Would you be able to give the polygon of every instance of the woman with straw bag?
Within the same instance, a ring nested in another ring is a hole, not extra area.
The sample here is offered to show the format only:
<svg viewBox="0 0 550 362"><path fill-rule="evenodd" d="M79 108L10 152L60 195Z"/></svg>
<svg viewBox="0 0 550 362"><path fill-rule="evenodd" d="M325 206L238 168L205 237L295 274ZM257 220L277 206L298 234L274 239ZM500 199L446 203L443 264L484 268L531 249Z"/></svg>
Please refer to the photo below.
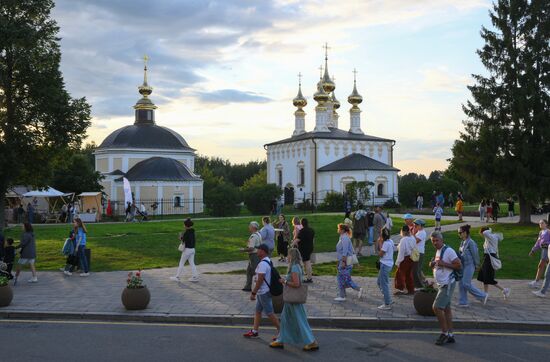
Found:
<svg viewBox="0 0 550 362"><path fill-rule="evenodd" d="M273 348L284 348L284 343L302 345L305 351L319 350L319 346L314 337L308 322L304 305L307 295L307 286L302 284L303 275L301 254L297 248L291 248L288 252L288 272L285 278L281 278L281 282L284 286L283 297L285 301L284 307L280 319L280 331L277 339L269 345Z"/></svg>

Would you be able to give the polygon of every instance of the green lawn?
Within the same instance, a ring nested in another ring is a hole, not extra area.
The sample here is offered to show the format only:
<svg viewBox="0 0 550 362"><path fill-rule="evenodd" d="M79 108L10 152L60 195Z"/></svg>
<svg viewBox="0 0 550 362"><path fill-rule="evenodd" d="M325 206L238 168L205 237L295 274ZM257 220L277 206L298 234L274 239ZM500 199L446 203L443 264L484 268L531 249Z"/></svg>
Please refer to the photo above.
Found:
<svg viewBox="0 0 550 362"><path fill-rule="evenodd" d="M168 220L163 222L106 224L88 224L88 246L92 251L92 271L129 270L177 266L180 254L177 249L179 243L178 234L182 229L182 222ZM196 259L198 264L245 260L247 256L238 250L244 246L248 236L248 219L227 219L207 220L195 219L195 226L197 237L197 252ZM61 247L70 230L69 225L37 225L34 230L37 241L37 269L42 270L57 270L64 262L64 258L61 254ZM336 227L337 223L342 221L342 215L309 215L308 218L316 233L316 241L315 250L319 252L334 251L337 240ZM18 240L20 233L19 227L6 230L6 236ZM393 232L397 232L402 225L402 220L395 218ZM427 220L428 225L433 225L433 220Z"/></svg>
<svg viewBox="0 0 550 362"><path fill-rule="evenodd" d="M533 279L536 272L536 268L539 261L539 254L533 257L529 257L528 254L536 240L539 230L537 225L528 226L524 226L512 224L500 224L492 226L494 231L502 232L504 236L504 240L500 243L500 256L504 267L496 273L496 279ZM360 266L354 266L353 275L360 276L376 276L378 272L375 267L376 257L372 256L360 258ZM314 266L314 274L319 275L336 275L336 268L335 263L327 263ZM432 272L427 264L430 259L434 257L435 250L429 241L426 246L425 264L423 268L426 276L432 279ZM461 243L456 232L452 231L444 233L446 243L456 251ZM472 239L477 242L480 253L480 258L483 258L483 239L479 234L479 228L472 229ZM475 273L474 279L478 276Z"/></svg>

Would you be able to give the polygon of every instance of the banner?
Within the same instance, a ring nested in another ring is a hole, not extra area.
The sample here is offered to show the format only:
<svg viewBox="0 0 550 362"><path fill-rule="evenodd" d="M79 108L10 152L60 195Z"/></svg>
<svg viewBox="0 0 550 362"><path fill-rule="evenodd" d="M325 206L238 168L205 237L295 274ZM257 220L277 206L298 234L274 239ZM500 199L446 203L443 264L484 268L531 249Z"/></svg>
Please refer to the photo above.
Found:
<svg viewBox="0 0 550 362"><path fill-rule="evenodd" d="M133 202L131 187L129 182L128 179L124 178L123 179L123 186L125 201L125 208L127 207L128 203L132 204Z"/></svg>

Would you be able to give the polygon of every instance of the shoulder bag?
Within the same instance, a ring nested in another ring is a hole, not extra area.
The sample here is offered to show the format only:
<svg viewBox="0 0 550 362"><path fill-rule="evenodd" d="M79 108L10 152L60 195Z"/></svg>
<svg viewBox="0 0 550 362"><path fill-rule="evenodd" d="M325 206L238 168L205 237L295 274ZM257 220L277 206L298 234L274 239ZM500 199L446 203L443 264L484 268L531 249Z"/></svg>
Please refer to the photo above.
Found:
<svg viewBox="0 0 550 362"><path fill-rule="evenodd" d="M346 257L346 265L352 265L359 264L359 262L356 254L354 253L351 255Z"/></svg>
<svg viewBox="0 0 550 362"><path fill-rule="evenodd" d="M496 271L501 269L502 267L502 263L500 259L490 254L489 253L492 268Z"/></svg>
<svg viewBox="0 0 550 362"><path fill-rule="evenodd" d="M308 286L301 283L299 288L295 288L291 287L285 284L283 288L283 299L284 303L295 304L305 304L307 300Z"/></svg>

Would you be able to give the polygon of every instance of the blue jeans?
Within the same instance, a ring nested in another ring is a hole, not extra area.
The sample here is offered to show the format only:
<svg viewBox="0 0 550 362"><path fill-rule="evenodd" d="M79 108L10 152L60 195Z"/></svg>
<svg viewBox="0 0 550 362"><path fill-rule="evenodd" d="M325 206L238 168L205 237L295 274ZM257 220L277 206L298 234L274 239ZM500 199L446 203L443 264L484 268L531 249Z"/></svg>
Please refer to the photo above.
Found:
<svg viewBox="0 0 550 362"><path fill-rule="evenodd" d="M484 300L486 293L480 290L473 285L472 284L472 280L475 270L475 264L465 264L463 268L463 277L459 284L459 304L464 304L462 305L468 304L468 292L470 293L475 297L480 300Z"/></svg>
<svg viewBox="0 0 550 362"><path fill-rule="evenodd" d="M374 227L372 226L369 227L368 240L368 246L373 245L374 241Z"/></svg>
<svg viewBox="0 0 550 362"><path fill-rule="evenodd" d="M385 305L389 305L393 303L392 302L390 291L390 284L389 277L392 267L390 267L381 263L380 266L380 270L378 276L377 283L384 297L384 301Z"/></svg>
<svg viewBox="0 0 550 362"><path fill-rule="evenodd" d="M89 272L87 259L85 253L85 246L82 246L82 245L78 247L78 254L80 263L80 267L81 269L84 273L88 273Z"/></svg>
<svg viewBox="0 0 550 362"><path fill-rule="evenodd" d="M541 291L541 293L545 294L549 288L550 286L550 264L549 264L546 269L544 282Z"/></svg>

